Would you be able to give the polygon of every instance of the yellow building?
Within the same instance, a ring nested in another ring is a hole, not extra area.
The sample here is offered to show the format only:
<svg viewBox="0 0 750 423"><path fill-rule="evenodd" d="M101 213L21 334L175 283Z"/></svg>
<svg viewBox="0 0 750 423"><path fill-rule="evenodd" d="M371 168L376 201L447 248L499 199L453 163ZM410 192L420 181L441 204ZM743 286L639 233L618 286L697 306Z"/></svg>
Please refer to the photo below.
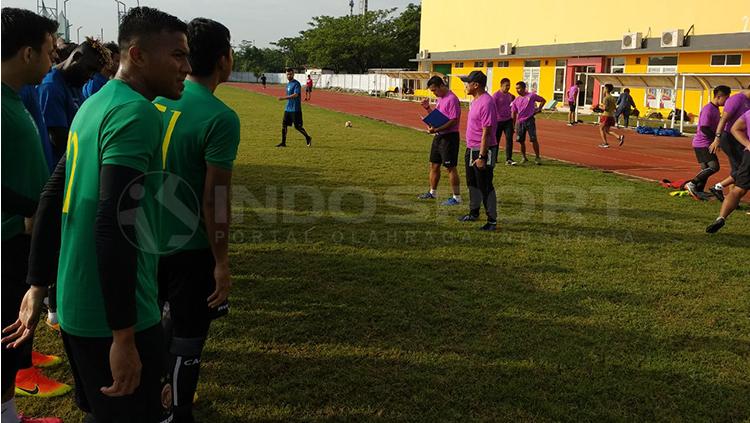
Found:
<svg viewBox="0 0 750 423"><path fill-rule="evenodd" d="M679 74L678 83L682 74L750 74L750 0L672 0L662 1L632 0L624 3L610 2L593 2L573 3L560 0L527 0L523 1L479 0L460 2L449 0L423 0L420 50L417 61L421 70L430 70L450 75L450 87L461 99L466 97L458 77L479 69L488 74L489 90L498 90L502 78L508 78L514 83L522 80L548 100L554 99L566 106L566 90L577 80L583 80L584 88L579 98L579 105L586 107L599 103L600 89L597 79L584 73ZM710 99L709 86L702 91L686 91L684 108L681 101L681 90L676 91L671 83L667 86L630 90L640 111L671 109L675 106L695 115L699 113L702 95L704 103ZM747 79L737 79L732 88L737 89Z"/></svg>

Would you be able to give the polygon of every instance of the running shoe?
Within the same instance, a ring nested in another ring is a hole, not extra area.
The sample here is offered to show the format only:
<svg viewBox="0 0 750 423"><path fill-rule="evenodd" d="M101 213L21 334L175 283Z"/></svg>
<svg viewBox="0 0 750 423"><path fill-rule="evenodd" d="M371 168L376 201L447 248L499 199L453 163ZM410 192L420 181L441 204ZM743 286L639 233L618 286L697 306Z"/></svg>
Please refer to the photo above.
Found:
<svg viewBox="0 0 750 423"><path fill-rule="evenodd" d="M566 124L568 125L567 126L571 127L574 126L574 123L570 122Z"/></svg>
<svg viewBox="0 0 750 423"><path fill-rule="evenodd" d="M486 224L481 227L480 228L481 231L494 231L496 230L497 222L487 222Z"/></svg>
<svg viewBox="0 0 750 423"><path fill-rule="evenodd" d="M308 137L306 140L306 145L307 147L311 147L312 137Z"/></svg>
<svg viewBox="0 0 750 423"><path fill-rule="evenodd" d="M721 202L723 202L725 197L724 196L723 190L718 189L714 188L710 188L709 191Z"/></svg>
<svg viewBox="0 0 750 423"><path fill-rule="evenodd" d="M21 423L63 423L63 419L56 417L27 417L19 414L18 418Z"/></svg>
<svg viewBox="0 0 750 423"><path fill-rule="evenodd" d="M458 221L461 222L473 222L478 220L478 216L474 216L470 214L468 214L458 218Z"/></svg>
<svg viewBox="0 0 750 423"><path fill-rule="evenodd" d="M724 227L726 223L724 218L720 217L715 220L715 222L710 225L706 228L706 232L712 234L717 233L720 229Z"/></svg>
<svg viewBox="0 0 750 423"><path fill-rule="evenodd" d="M63 395L71 391L72 387L66 384L58 382L43 375L42 371L32 366L31 368L19 370L16 376L15 385L16 383L15 391L16 395L25 396L29 396L45 398Z"/></svg>
<svg viewBox="0 0 750 423"><path fill-rule="evenodd" d="M623 146L623 145L625 141L625 137L624 135L620 135L618 138L619 142L619 146Z"/></svg>
<svg viewBox="0 0 750 423"><path fill-rule="evenodd" d="M535 160L535 164L538 165L542 165L542 161L540 157L536 157Z"/></svg>
<svg viewBox="0 0 750 423"><path fill-rule="evenodd" d="M523 164L527 163L529 161L525 156L521 161L520 163Z"/></svg>
<svg viewBox="0 0 750 423"><path fill-rule="evenodd" d="M423 200L433 200L438 198L429 192L427 192L418 196L418 199Z"/></svg>
<svg viewBox="0 0 750 423"><path fill-rule="evenodd" d="M52 367L62 362L62 360L59 356L51 355L47 355L40 353L36 351L32 351L32 366L39 368L45 368Z"/></svg>
<svg viewBox="0 0 750 423"><path fill-rule="evenodd" d="M509 166L516 166L517 164L517 162L516 162L511 159L510 160L506 160L506 165Z"/></svg>
<svg viewBox="0 0 750 423"><path fill-rule="evenodd" d="M278 145L275 146L278 147L286 147L286 144L282 142L283 143L279 143Z"/></svg>
<svg viewBox="0 0 750 423"><path fill-rule="evenodd" d="M699 195L700 193L698 190L696 185L692 182L689 182L685 184L685 190L687 190L691 196L691 197L697 201L701 201L704 199Z"/></svg>
<svg viewBox="0 0 750 423"><path fill-rule="evenodd" d="M454 206L462 204L462 202L453 197L450 198L442 203L440 204L443 206Z"/></svg>
<svg viewBox="0 0 750 423"><path fill-rule="evenodd" d="M602 143L602 144L597 145L601 148L609 148L609 144Z"/></svg>

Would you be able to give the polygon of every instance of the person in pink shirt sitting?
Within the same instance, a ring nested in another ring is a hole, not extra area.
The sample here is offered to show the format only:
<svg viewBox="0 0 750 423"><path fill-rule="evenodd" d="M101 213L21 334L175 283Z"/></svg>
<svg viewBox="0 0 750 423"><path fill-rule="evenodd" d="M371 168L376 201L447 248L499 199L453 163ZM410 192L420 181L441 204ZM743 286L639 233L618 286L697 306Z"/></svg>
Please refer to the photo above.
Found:
<svg viewBox="0 0 750 423"><path fill-rule="evenodd" d="M580 88L583 84L582 80L578 80L568 89L567 94L567 99L569 107L568 122L568 126L572 126L576 124L576 112Z"/></svg>
<svg viewBox="0 0 750 423"><path fill-rule="evenodd" d="M493 96L495 103L497 114L497 130L496 137L499 145L503 134L505 134L506 141L505 146L506 165L513 166L517 164L512 160L514 127L511 110L511 104L516 97L510 93L510 79L504 77L501 81L501 89L496 92Z"/></svg>
<svg viewBox="0 0 750 423"><path fill-rule="evenodd" d="M727 219L731 214L738 207L741 200L747 193L750 189L750 109L734 122L731 128L731 134L735 139L744 149L741 156L741 161L738 165L734 177L734 187L726 197L722 205L719 216L706 230L707 233L717 233L725 224Z"/></svg>
<svg viewBox="0 0 750 423"><path fill-rule="evenodd" d="M487 217L487 223L479 229L483 231L496 231L497 219L497 200L493 180L493 172L497 159L498 149L496 136L497 114L493 97L486 91L487 77L482 71L473 71L467 76L461 78L465 85L466 93L473 97L468 116L468 123L466 133L466 149L464 157L466 172L466 178L470 196L470 213L458 219L463 222L473 222L479 219L480 208L483 204Z"/></svg>
<svg viewBox="0 0 750 423"><path fill-rule="evenodd" d="M536 165L541 165L540 147L538 142L535 121L535 115L541 113L542 109L546 103L547 100L533 92L527 91L527 87L525 81L519 81L516 85L518 96L512 103L511 107L512 115L517 135L517 141L520 145L521 153L523 158L521 163L528 163L525 141L527 132L536 156L535 161Z"/></svg>

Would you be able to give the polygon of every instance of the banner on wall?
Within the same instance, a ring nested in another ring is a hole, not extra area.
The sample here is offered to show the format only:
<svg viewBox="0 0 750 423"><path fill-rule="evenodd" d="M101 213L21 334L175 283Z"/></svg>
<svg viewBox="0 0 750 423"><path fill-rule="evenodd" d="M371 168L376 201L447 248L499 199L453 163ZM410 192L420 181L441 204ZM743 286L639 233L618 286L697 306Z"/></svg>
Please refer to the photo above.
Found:
<svg viewBox="0 0 750 423"><path fill-rule="evenodd" d="M646 91L646 103L647 107L655 109L673 109L675 106L675 96L674 89L662 88L648 88Z"/></svg>

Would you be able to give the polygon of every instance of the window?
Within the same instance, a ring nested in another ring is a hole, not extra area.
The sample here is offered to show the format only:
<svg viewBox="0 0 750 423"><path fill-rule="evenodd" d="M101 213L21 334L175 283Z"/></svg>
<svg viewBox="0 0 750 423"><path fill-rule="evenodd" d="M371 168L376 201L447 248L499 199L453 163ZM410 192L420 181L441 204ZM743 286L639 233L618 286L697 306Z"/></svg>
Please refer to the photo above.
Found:
<svg viewBox="0 0 750 423"><path fill-rule="evenodd" d="M524 67L540 67L541 62L539 61L541 60L527 60L525 61L524 62Z"/></svg>
<svg viewBox="0 0 750 423"><path fill-rule="evenodd" d="M559 102L563 102L565 96L566 70L566 60L556 60L554 87L553 98Z"/></svg>
<svg viewBox="0 0 750 423"><path fill-rule="evenodd" d="M493 68L494 66L494 62L490 61L488 62L487 63L487 68Z"/></svg>
<svg viewBox="0 0 750 423"><path fill-rule="evenodd" d="M718 55L711 55L711 66L740 66L742 63L742 54L722 54Z"/></svg>
<svg viewBox="0 0 750 423"><path fill-rule="evenodd" d="M455 64L455 68L462 68L464 67L464 63L462 62L458 62L456 63Z"/></svg>
<svg viewBox="0 0 750 423"><path fill-rule="evenodd" d="M677 73L677 56L653 56L648 58L648 64L647 73Z"/></svg>
<svg viewBox="0 0 750 423"><path fill-rule="evenodd" d="M509 67L509 61L498 61L497 63L497 67L503 67L505 68Z"/></svg>
<svg viewBox="0 0 750 423"><path fill-rule="evenodd" d="M609 72L614 73L624 73L625 67L625 57L616 57L614 58L609 58L607 61L607 65L609 69Z"/></svg>
<svg viewBox="0 0 750 423"><path fill-rule="evenodd" d="M474 66L475 68L479 68L484 67L484 62L480 61L476 61L478 62L474 62Z"/></svg>
<svg viewBox="0 0 750 423"><path fill-rule="evenodd" d="M567 61L565 60L556 60L556 67L565 67L567 65Z"/></svg>

